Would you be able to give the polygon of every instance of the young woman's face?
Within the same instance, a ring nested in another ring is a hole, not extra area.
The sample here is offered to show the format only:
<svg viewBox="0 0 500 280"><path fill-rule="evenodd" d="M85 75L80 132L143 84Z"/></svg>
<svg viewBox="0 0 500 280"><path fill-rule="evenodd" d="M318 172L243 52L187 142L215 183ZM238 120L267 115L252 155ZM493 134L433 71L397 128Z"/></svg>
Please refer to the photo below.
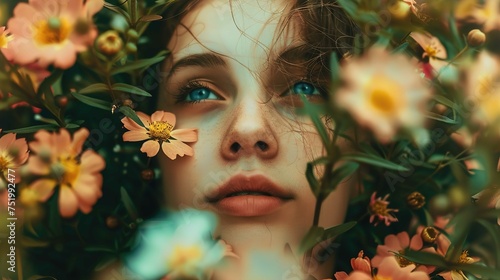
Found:
<svg viewBox="0 0 500 280"><path fill-rule="evenodd" d="M171 160L163 155L160 160L168 206L174 208L192 207L212 211L219 217L220 225L216 234L234 246L236 253L242 253L255 247L282 250L287 242L295 247L312 224L315 200L305 176L306 163L323 154L324 150L317 132L307 116L299 116L295 113L300 93L307 95L311 102L324 102L324 93L329 81L317 85L318 78L329 74L318 72L317 67L304 67L307 54L299 47L304 44L299 35L301 22L297 16L283 30L280 24L281 16L289 10L290 1L255 0L233 1L207 0L200 3L184 17L168 45L173 60L166 67L168 75L159 103L159 108L177 114L176 128L197 128L199 140L193 144L194 156ZM322 206L321 226L332 226L342 222L345 214L351 182L346 182L328 197Z"/></svg>

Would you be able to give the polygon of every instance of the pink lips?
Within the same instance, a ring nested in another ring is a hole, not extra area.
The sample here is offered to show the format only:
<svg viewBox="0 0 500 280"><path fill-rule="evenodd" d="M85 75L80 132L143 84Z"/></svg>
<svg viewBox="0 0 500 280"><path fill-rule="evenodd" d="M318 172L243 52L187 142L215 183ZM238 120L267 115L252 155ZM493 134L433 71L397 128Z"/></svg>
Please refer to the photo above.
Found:
<svg viewBox="0 0 500 280"><path fill-rule="evenodd" d="M282 189L264 176L260 175L247 176L241 175L236 175L213 192L207 196L207 200L221 213L233 216L249 217L254 216L261 216L269 214L275 211L292 198L291 194Z"/></svg>

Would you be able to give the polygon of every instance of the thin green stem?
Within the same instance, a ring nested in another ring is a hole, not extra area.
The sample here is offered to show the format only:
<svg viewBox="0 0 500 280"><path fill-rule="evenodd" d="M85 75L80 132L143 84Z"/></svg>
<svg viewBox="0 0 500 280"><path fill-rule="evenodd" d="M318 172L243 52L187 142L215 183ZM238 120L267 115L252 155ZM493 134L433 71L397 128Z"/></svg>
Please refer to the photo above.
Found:
<svg viewBox="0 0 500 280"><path fill-rule="evenodd" d="M130 12L132 27L136 28L135 27L137 23L137 0L129 0L129 4Z"/></svg>

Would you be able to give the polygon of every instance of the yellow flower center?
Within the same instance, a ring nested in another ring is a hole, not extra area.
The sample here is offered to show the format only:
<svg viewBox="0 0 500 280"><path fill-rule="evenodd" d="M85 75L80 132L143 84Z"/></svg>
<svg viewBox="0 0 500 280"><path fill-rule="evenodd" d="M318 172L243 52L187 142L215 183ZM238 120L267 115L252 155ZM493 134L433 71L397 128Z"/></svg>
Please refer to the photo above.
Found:
<svg viewBox="0 0 500 280"><path fill-rule="evenodd" d="M391 115L395 114L397 110L401 103L401 98L404 93L400 86L393 80L388 78L384 76L379 75L372 78L366 87L366 91L368 95L368 101L370 106L375 110L385 115Z"/></svg>
<svg viewBox="0 0 500 280"><path fill-rule="evenodd" d="M13 160L10 156L3 154L5 155L0 155L0 172L5 172L8 168L12 166L12 162Z"/></svg>
<svg viewBox="0 0 500 280"><path fill-rule="evenodd" d="M469 258L468 251L466 250L464 250L461 254L458 261L460 263L471 263L474 261L470 256Z"/></svg>
<svg viewBox="0 0 500 280"><path fill-rule="evenodd" d="M67 185L71 186L74 184L80 173L80 165L77 160L73 157L62 157L53 167L57 177L62 185Z"/></svg>
<svg viewBox="0 0 500 280"><path fill-rule="evenodd" d="M430 58L435 58L439 51L433 44L429 44L431 45L427 45L424 49L425 54Z"/></svg>
<svg viewBox="0 0 500 280"><path fill-rule="evenodd" d="M40 45L60 44L67 40L72 31L72 27L70 23L66 19L54 17L44 20L39 21L33 25L34 30L33 35L34 41Z"/></svg>
<svg viewBox="0 0 500 280"><path fill-rule="evenodd" d="M148 128L149 130L149 134L150 136L153 140L164 141L168 140L172 131L173 127L170 123L163 121L156 121L152 123L151 123Z"/></svg>
<svg viewBox="0 0 500 280"><path fill-rule="evenodd" d="M168 261L168 265L169 269L174 270L179 270L184 271L189 268L190 264L198 263L202 258L203 255L201 247L196 245L184 246L180 245L176 245L173 251L171 256Z"/></svg>
<svg viewBox="0 0 500 280"><path fill-rule="evenodd" d="M373 278L373 280L392 280L392 277L386 277L375 275Z"/></svg>
<svg viewBox="0 0 500 280"><path fill-rule="evenodd" d="M384 216L389 216L389 212L387 208L387 204L384 203L384 202L376 200L373 204L368 207L371 209L369 209L372 214L374 214Z"/></svg>
<svg viewBox="0 0 500 280"><path fill-rule="evenodd" d="M403 256L397 255L396 257L399 265L401 266L399 267L405 267L409 265L414 264L414 262L412 262L407 259ZM399 253L400 254L404 254L404 250L400 250Z"/></svg>
<svg viewBox="0 0 500 280"><path fill-rule="evenodd" d="M0 35L0 48L7 48L8 44L11 40L12 39L10 35L9 37L5 32L4 34Z"/></svg>

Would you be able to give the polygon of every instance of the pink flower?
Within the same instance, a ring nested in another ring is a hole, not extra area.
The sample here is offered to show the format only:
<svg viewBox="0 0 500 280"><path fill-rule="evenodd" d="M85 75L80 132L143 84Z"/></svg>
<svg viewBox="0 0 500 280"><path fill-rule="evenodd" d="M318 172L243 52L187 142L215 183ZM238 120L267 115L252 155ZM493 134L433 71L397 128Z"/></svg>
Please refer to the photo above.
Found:
<svg viewBox="0 0 500 280"><path fill-rule="evenodd" d="M428 140L428 136L422 132L425 121L426 106L431 94L428 86L416 70L418 66L403 55L392 55L384 49L377 47L373 47L362 57L350 58L342 68L341 73L345 84L334 94L333 105L345 110L361 125L371 130L376 138L383 143L387 143L393 140L400 128L404 128L411 132L416 141L424 145Z"/></svg>
<svg viewBox="0 0 500 280"><path fill-rule="evenodd" d="M35 181L21 193L21 201L27 204L31 204L36 201L44 202L52 195L55 187L59 185L59 196L58 200L60 213L62 217L71 217L75 215L78 209L87 214L92 210L92 207L102 195L102 175L99 173L105 168L105 162L103 158L95 152L91 150L87 150L82 153L82 147L89 134L88 129L82 128L74 133L73 140L66 129L62 129L57 133L50 133L44 130L39 131L34 135L35 141L30 142L29 146L32 151L37 153L29 158L28 165L28 169L32 174L45 176Z"/></svg>
<svg viewBox="0 0 500 280"><path fill-rule="evenodd" d="M448 62L444 60L447 58L447 53L445 48L439 40L435 37L430 34L426 33L412 32L410 36L422 47L423 51L422 58L425 61L429 61L423 63L424 65L423 68L427 78L431 79L435 77L439 71L444 67L448 65ZM426 69L425 64L429 64L431 69Z"/></svg>
<svg viewBox="0 0 500 280"><path fill-rule="evenodd" d="M93 42L98 33L92 22L92 16L103 7L103 0L80 0L30 0L29 3L19 3L14 10L14 17L8 21L8 28L14 38L10 44L13 62L22 65L36 62L44 68L52 63L55 67L65 69L73 65L76 60L76 53L86 50Z"/></svg>
<svg viewBox="0 0 500 280"><path fill-rule="evenodd" d="M137 114L145 126L141 126L128 117L123 118L122 122L128 131L124 133L123 138L124 141L137 141L148 140L141 146L141 151L147 154L148 157L153 157L158 153L161 145L162 150L166 156L173 160L179 155L181 157L185 155L191 156L195 153L192 148L184 143L182 142L196 142L198 138L196 129L179 129L173 130L176 123L176 118L174 114L162 111L157 111L150 116L138 111Z"/></svg>
<svg viewBox="0 0 500 280"><path fill-rule="evenodd" d="M28 148L25 138L16 139L16 133L8 133L0 138L0 189L6 188L6 181L13 183L16 183L20 181L20 177L16 173L19 167L24 164L27 160L29 155ZM0 128L0 132L2 131Z"/></svg>
<svg viewBox="0 0 500 280"><path fill-rule="evenodd" d="M381 262L378 268L377 274L373 276L360 271L354 271L344 280L376 280L380 279L403 280L428 280L430 279L427 273L420 271L412 271L415 269L415 265L409 265L405 267L400 267L398 263L395 258L391 257L385 257Z"/></svg>
<svg viewBox="0 0 500 280"><path fill-rule="evenodd" d="M391 209L387 207L389 203L386 199L390 196L388 194L383 198L376 198L376 192L374 192L371 197L371 199L368 207L371 214L370 219L371 224L377 217L377 221L375 221L375 225L378 225L379 222L384 221L385 225L389 226L391 222L396 222L399 220L390 213L393 212L398 212L398 209Z"/></svg>
<svg viewBox="0 0 500 280"><path fill-rule="evenodd" d="M372 270L369 257L364 256L363 257L364 253L362 250L358 253L358 258L351 258L351 265L354 271L358 271L366 273L367 275L371 275ZM334 275L337 280L343 280L348 278L348 277L347 273L343 272L338 272Z"/></svg>

